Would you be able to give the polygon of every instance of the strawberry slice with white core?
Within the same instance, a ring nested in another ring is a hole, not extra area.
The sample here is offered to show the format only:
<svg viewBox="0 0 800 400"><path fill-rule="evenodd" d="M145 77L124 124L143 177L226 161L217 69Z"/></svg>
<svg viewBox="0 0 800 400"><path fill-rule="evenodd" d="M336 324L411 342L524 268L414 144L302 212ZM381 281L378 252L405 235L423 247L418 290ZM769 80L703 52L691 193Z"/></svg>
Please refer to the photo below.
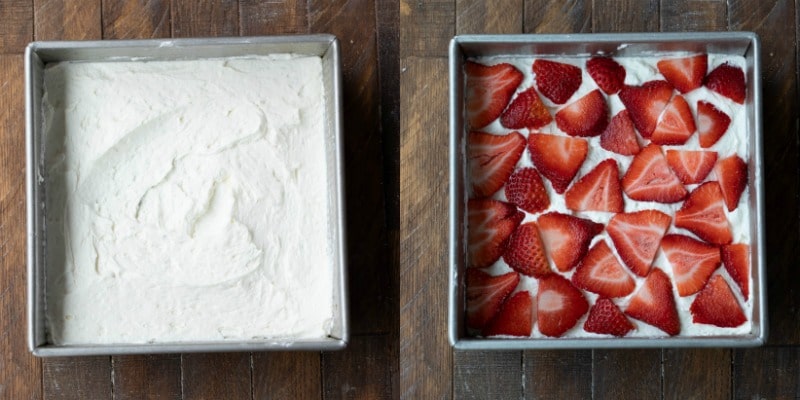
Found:
<svg viewBox="0 0 800 400"><path fill-rule="evenodd" d="M586 139L536 133L531 133L528 137L528 148L533 163L541 174L550 181L555 191L562 195L582 165L588 152L588 144Z"/></svg>
<svg viewBox="0 0 800 400"><path fill-rule="evenodd" d="M744 73L740 67L732 65L726 62L713 70L706 76L704 84L708 88L730 99L739 104L743 104L746 97L746 89Z"/></svg>
<svg viewBox="0 0 800 400"><path fill-rule="evenodd" d="M512 129L537 129L550 123L553 119L533 86L517 95L503 113L500 119L502 126Z"/></svg>
<svg viewBox="0 0 800 400"><path fill-rule="evenodd" d="M550 204L550 200L541 177L535 168L522 168L513 173L507 183L504 190L507 200L522 209L530 213L538 213L548 208Z"/></svg>
<svg viewBox="0 0 800 400"><path fill-rule="evenodd" d="M522 72L512 65L506 63L489 66L467 61L464 68L466 79L465 97L467 117L470 127L474 129L481 129L499 117L508 104L511 98L524 77Z"/></svg>
<svg viewBox="0 0 800 400"><path fill-rule="evenodd" d="M619 93L619 98L629 112L634 125L643 138L649 139L656 127L659 117L669 102L672 97L672 86L666 81L657 80L646 82L640 86L633 86L625 85Z"/></svg>
<svg viewBox="0 0 800 400"><path fill-rule="evenodd" d="M540 215L538 222L540 236L545 247L546 252L560 272L565 272L573 269L586 254L592 239L603 230L603 225L590 220L556 212Z"/></svg>
<svg viewBox="0 0 800 400"><path fill-rule="evenodd" d="M531 67L535 75L535 82L541 94L557 104L564 104L575 93L582 83L582 74L581 69L573 65L541 59L536 59Z"/></svg>
<svg viewBox="0 0 800 400"><path fill-rule="evenodd" d="M622 110L612 118L605 130L601 133L600 142L602 148L622 155L635 155L642 149L637 139L633 123L627 110Z"/></svg>
<svg viewBox="0 0 800 400"><path fill-rule="evenodd" d="M699 143L702 148L708 148L714 145L727 131L731 122L731 118L725 113L711 103L701 100L697 102L697 129L699 137Z"/></svg>
<svg viewBox="0 0 800 400"><path fill-rule="evenodd" d="M470 176L470 180L474 195L481 198L490 196L499 190L511 176L525 148L526 142L524 136L517 132L512 132L506 135L497 135L481 132L470 132L468 136L468 144L467 153Z"/></svg>
<svg viewBox="0 0 800 400"><path fill-rule="evenodd" d="M587 61L586 66L586 70L595 82L606 94L611 95L617 93L623 86L626 75L626 70L621 65L611 58L596 56Z"/></svg>
<svg viewBox="0 0 800 400"><path fill-rule="evenodd" d="M660 329L669 335L674 336L680 333L680 323L670 280L670 278L661 270L655 267L646 278L639 290L633 295L625 312L629 316L647 323Z"/></svg>
<svg viewBox="0 0 800 400"><path fill-rule="evenodd" d="M542 334L552 337L559 337L574 326L577 322L587 311L589 306L587 301L579 289L575 288L568 280L556 273L543 278L539 282L539 291L537 295L537 316L539 328Z"/></svg>
<svg viewBox="0 0 800 400"><path fill-rule="evenodd" d="M672 219L668 214L655 210L644 210L636 212L615 214L609 222L606 229L620 257L632 272L640 276L647 276L650 270L661 241L671 223Z"/></svg>
<svg viewBox="0 0 800 400"><path fill-rule="evenodd" d="M511 272L501 275L493 276L479 269L472 268L467 270L466 275L466 293L467 323L468 327L475 329L481 329L495 316L504 300L516 287L520 279L519 275L515 272Z"/></svg>
<svg viewBox="0 0 800 400"><path fill-rule="evenodd" d="M635 287L635 283L633 279L625 270L614 255L606 242L601 240L591 248L578 266L572 277L572 282L578 287L598 294L605 297L622 297L632 293Z"/></svg>
<svg viewBox="0 0 800 400"><path fill-rule="evenodd" d="M693 322L697 323L713 325L720 327L736 327L745 323L747 319L743 312L730 287L722 276L716 274L697 296L690 307L690 311L693 316Z"/></svg>
<svg viewBox="0 0 800 400"><path fill-rule="evenodd" d="M702 86L703 80L706 74L708 66L708 58L707 54L699 54L693 56L660 60L657 64L657 68L669 83L682 93L686 93Z"/></svg>
<svg viewBox="0 0 800 400"><path fill-rule="evenodd" d="M525 275L539 278L551 274L552 272L545 254L545 251L540 237L538 228L535 222L528 222L519 226L512 235L509 241L508 247L502 259L514 270Z"/></svg>
<svg viewBox="0 0 800 400"><path fill-rule="evenodd" d="M607 159L598 164L595 168L581 178L570 187L565 194L565 200L568 208L575 211L600 211L617 213L622 212L624 207L621 187L619 177L619 169L615 159Z"/></svg>
<svg viewBox="0 0 800 400"><path fill-rule="evenodd" d="M718 154L716 152L710 151L674 150L671 149L666 151L666 159L673 171L683 184L697 184L703 182L716 163Z"/></svg>
<svg viewBox="0 0 800 400"><path fill-rule="evenodd" d="M609 108L600 90L596 89L572 103L563 108L557 112L555 118L558 128L572 136L578 136L587 137L600 135L608 124L609 116Z"/></svg>
<svg viewBox="0 0 800 400"><path fill-rule="evenodd" d="M720 266L720 253L719 248L683 235L671 234L665 236L661 242L662 248L672 268L676 287L680 296L688 296L701 290L715 270Z"/></svg>
<svg viewBox="0 0 800 400"><path fill-rule="evenodd" d="M473 199L468 201L468 254L470 266L481 268L489 266L498 260L506 250L508 239L524 217L524 213L518 210L514 205L496 200L484 199Z"/></svg>
<svg viewBox="0 0 800 400"><path fill-rule="evenodd" d="M747 163L737 155L733 155L724 159L720 160L714 168L728 211L734 211L738 206L740 198L746 186L748 178L748 170Z"/></svg>
<svg viewBox="0 0 800 400"><path fill-rule="evenodd" d="M723 264L731 277L738 285L745 300L748 300L749 296L750 257L750 248L748 244L741 243L726 245L721 247L721 256Z"/></svg>
<svg viewBox="0 0 800 400"><path fill-rule="evenodd" d="M640 201L652 201L664 203L672 203L677 202L685 198L687 191L678 178L670 168L663 154L660 146L653 144L646 147L634 157L629 168L622 180L622 186L625 193L632 199Z"/></svg>
<svg viewBox="0 0 800 400"><path fill-rule="evenodd" d="M623 337L629 332L635 329L634 325L629 321L621 311L610 299L601 297L596 302L594 306L590 309L588 318L584 324L584 330L588 332L603 334L607 334L619 337Z"/></svg>
<svg viewBox="0 0 800 400"><path fill-rule="evenodd" d="M499 311L486 327L483 331L483 336L498 336L498 335L523 337L531 335L533 324L533 300L531 294L527 291L521 291L514 294L504 302Z"/></svg>
<svg viewBox="0 0 800 400"><path fill-rule="evenodd" d="M664 145L680 145L684 144L696 130L694 119L691 109L685 99L681 95L676 95L671 100L660 117L650 139L654 143Z"/></svg>
<svg viewBox="0 0 800 400"><path fill-rule="evenodd" d="M725 213L722 192L719 185L716 181L710 181L698 186L688 197L681 208L675 213L675 226L689 230L705 241L718 245L729 244L732 240L731 228Z"/></svg>

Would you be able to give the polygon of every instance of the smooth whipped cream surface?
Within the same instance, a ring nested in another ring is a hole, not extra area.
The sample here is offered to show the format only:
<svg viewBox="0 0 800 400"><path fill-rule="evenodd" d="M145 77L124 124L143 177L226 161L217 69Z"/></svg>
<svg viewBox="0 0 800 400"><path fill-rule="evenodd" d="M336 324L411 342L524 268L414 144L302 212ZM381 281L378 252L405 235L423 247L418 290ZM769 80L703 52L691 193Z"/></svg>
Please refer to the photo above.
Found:
<svg viewBox="0 0 800 400"><path fill-rule="evenodd" d="M696 117L698 99L708 101L731 117L731 123L726 134L709 149L700 148L698 133L693 134L685 145L677 146L662 145L662 149L708 150L717 152L720 160L736 153L745 161L750 160L748 121L746 107L702 86L683 95ZM681 325L680 336L746 335L752 332L753 304L752 275L750 284L751 292L749 299L745 302L737 285L721 264L714 273L724 277L743 309L748 321L736 328L723 328L712 325L693 323L689 308L697 294L681 297L673 288ZM613 57L626 71L625 85L639 85L652 80L665 80L655 65L660 59L686 56L690 53L669 53L642 57ZM751 229L750 190L749 185L740 197L740 205L732 212L725 211L732 230L733 243L746 243L752 246ZM589 150L585 161L573 180L573 184L603 161L611 157L618 163L621 175L626 172L633 158L605 150L600 145L600 136L588 137ZM582 69L582 83L574 95L563 105L556 105L544 96L539 96L554 116L557 110L579 99L598 87L586 70L587 57L539 57L577 66ZM674 226L674 213L681 208L683 201L669 204L632 200L623 193L625 213L654 208L673 217L673 223L667 232L698 238L690 231ZM567 208L563 196L556 193L547 179L542 179L552 204L545 212L555 211L574 215L607 225L614 213L583 211L576 212ZM535 85L531 67L535 59L531 57L494 57L475 58L478 63L488 65L511 63L525 75L516 93ZM745 57L708 53L708 72L726 62L747 70ZM629 318L636 328L625 337L667 337L663 331L640 320ZM612 336L583 331L588 312L563 337L582 337L595 338ZM481 130L488 133L501 134L517 131L527 137L529 129L508 129L500 125L499 118ZM675 282L672 268L663 251L659 250L653 263L653 268L660 268ZM535 296L538 291L538 284L535 278L520 274L520 284L515 291L527 290ZM636 282L636 288L631 295L613 300L623 311L642 285L644 278L629 272ZM604 93L612 117L625 108L617 94L609 96ZM620 263L624 266L606 230L592 240L590 247L604 239ZM487 270L490 274L495 275L513 271L502 258ZM567 136L554 121L535 131ZM517 167L534 167L526 148ZM599 296L583 289L591 307ZM532 338L548 338L539 331L538 325L534 324ZM538 214L527 213L523 222L536 221ZM492 198L507 201L502 188ZM575 269L561 275L570 280ZM700 185L684 185L689 192ZM705 180L716 180L713 170ZM754 94L748 92L746 102ZM552 271L557 270L550 260Z"/></svg>
<svg viewBox="0 0 800 400"><path fill-rule="evenodd" d="M324 120L325 116L321 58L286 54L280 55L182 61L64 62L47 66L44 77L45 182L46 186L46 321L51 342L58 344L129 343L321 338L329 335L334 311L332 245L329 241L328 188Z"/></svg>

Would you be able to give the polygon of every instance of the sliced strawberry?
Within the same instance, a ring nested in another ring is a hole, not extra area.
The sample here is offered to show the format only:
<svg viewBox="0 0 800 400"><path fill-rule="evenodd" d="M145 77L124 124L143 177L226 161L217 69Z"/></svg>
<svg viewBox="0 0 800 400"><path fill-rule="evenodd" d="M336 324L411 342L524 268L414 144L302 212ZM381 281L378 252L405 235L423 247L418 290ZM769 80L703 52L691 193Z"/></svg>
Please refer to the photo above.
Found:
<svg viewBox="0 0 800 400"><path fill-rule="evenodd" d="M539 329L545 336L559 337L574 326L577 322L587 311L589 306L587 301L579 289L575 288L568 280L556 273L543 278L539 282L539 291L537 297L537 314Z"/></svg>
<svg viewBox="0 0 800 400"><path fill-rule="evenodd" d="M511 272L501 275L493 276L479 269L472 268L467 270L466 275L466 285L467 323L468 327L475 329L482 329L494 316L498 311L505 298L515 289L520 279L519 275L515 272Z"/></svg>
<svg viewBox="0 0 800 400"><path fill-rule="evenodd" d="M574 268L587 252L592 238L603 231L603 225L590 220L555 212L550 212L539 217L538 222L541 238L547 253L555 265L560 271L565 272Z"/></svg>
<svg viewBox="0 0 800 400"><path fill-rule="evenodd" d="M537 129L550 123L553 119L548 110L533 87L519 93L503 113L500 120L502 126L512 129L521 129L525 128L532 129Z"/></svg>
<svg viewBox="0 0 800 400"><path fill-rule="evenodd" d="M555 117L558 128L572 136L596 136L601 134L608 124L609 116L609 108L600 90L596 89L558 111Z"/></svg>
<svg viewBox="0 0 800 400"><path fill-rule="evenodd" d="M482 65L471 61L466 61L464 69L466 76L466 92L465 96L467 117L471 129L481 129L499 117L505 108L524 77L523 73L511 64L504 63L491 66Z"/></svg>
<svg viewBox="0 0 800 400"><path fill-rule="evenodd" d="M510 237L508 247L503 256L503 260L513 269L522 274L538 278L552 273L548 263L539 233L538 227L535 222L528 222L519 226Z"/></svg>
<svg viewBox="0 0 800 400"><path fill-rule="evenodd" d="M688 197L681 208L675 213L675 226L689 230L705 241L719 245L731 243L732 239L731 228L724 210L722 194L719 184L715 181L711 181L698 186Z"/></svg>
<svg viewBox="0 0 800 400"><path fill-rule="evenodd" d="M575 93L582 83L582 76L581 69L573 65L541 59L536 59L533 64L532 69L535 74L536 85L541 93L556 104L563 104Z"/></svg>
<svg viewBox="0 0 800 400"><path fill-rule="evenodd" d="M743 104L746 97L746 92L745 77L741 68L728 63L724 63L713 70L706 76L704 84L708 88L730 99L739 104Z"/></svg>
<svg viewBox="0 0 800 400"><path fill-rule="evenodd" d="M531 133L528 137L528 147L533 163L542 175L549 180L557 193L563 194L582 165L588 152L588 144L585 139L536 133Z"/></svg>
<svg viewBox="0 0 800 400"><path fill-rule="evenodd" d="M584 325L584 331L596 333L613 335L619 337L623 337L629 332L635 329L634 325L629 321L621 311L610 299L601 297L595 303L590 310L588 317Z"/></svg>
<svg viewBox="0 0 800 400"><path fill-rule="evenodd" d="M748 176L748 170L747 163L737 155L733 155L724 159L720 160L714 168L728 211L734 211L738 206L740 198L747 184Z"/></svg>
<svg viewBox="0 0 800 400"><path fill-rule="evenodd" d="M622 213L614 215L609 222L606 229L621 259L634 273L640 276L647 276L659 247L661 241L671 223L672 218L665 213L655 210L643 210L631 213Z"/></svg>
<svg viewBox="0 0 800 400"><path fill-rule="evenodd" d="M577 181L565 192L565 200L568 208L575 211L601 211L618 213L623 211L623 202L621 186L620 185L618 165L614 159L606 159L600 163L592 170Z"/></svg>
<svg viewBox="0 0 800 400"><path fill-rule="evenodd" d="M527 291L519 291L505 301L499 311L486 327L483 331L483 336L495 336L499 335L514 336L530 336L532 331L533 323L533 300L531 294Z"/></svg>
<svg viewBox="0 0 800 400"><path fill-rule="evenodd" d="M713 273L720 265L720 252L718 247L701 242L688 236L673 234L669 234L662 239L661 244L664 253L672 267L676 287L680 296L687 296L695 293L703 287Z"/></svg>
<svg viewBox="0 0 800 400"><path fill-rule="evenodd" d="M664 145L683 145L696 130L694 118L687 102L681 95L675 95L668 104L658 121L656 127L651 136L651 142Z"/></svg>
<svg viewBox="0 0 800 400"><path fill-rule="evenodd" d="M731 118L727 114L720 110L711 103L701 100L697 102L697 129L699 137L699 142L701 147L706 148L713 146L726 132L731 122Z"/></svg>
<svg viewBox="0 0 800 400"><path fill-rule="evenodd" d="M636 155L641 149L636 137L636 133L634 129L633 123L627 110L622 110L612 118L605 130L601 133L600 140L601 147L607 150L623 155Z"/></svg>
<svg viewBox="0 0 800 400"><path fill-rule="evenodd" d="M717 159L717 153L712 151L671 150L666 150L666 160L681 182L685 184L694 184L701 183L711 171L715 164Z"/></svg>
<svg viewBox="0 0 800 400"><path fill-rule="evenodd" d="M654 326L660 329L672 337L680 333L680 323L676 307L671 283L669 278L661 269L653 268L639 289L633 296L625 312L629 316L635 318Z"/></svg>
<svg viewBox="0 0 800 400"><path fill-rule="evenodd" d="M476 197L489 197L502 187L511 175L525 148L526 138L517 132L512 132L506 135L496 135L480 132L470 132L468 136L468 147L467 152L471 183L473 191Z"/></svg>
<svg viewBox="0 0 800 400"><path fill-rule="evenodd" d="M666 81L657 80L647 82L640 86L624 86L619 94L620 99L628 110L635 127L644 138L649 138L656 127L659 117L669 102L672 96L672 86Z"/></svg>
<svg viewBox="0 0 800 400"><path fill-rule="evenodd" d="M605 297L622 297L632 293L635 287L635 283L633 279L620 264L605 241L601 240L591 248L578 266L572 277L572 282L578 287L598 294Z"/></svg>
<svg viewBox="0 0 800 400"><path fill-rule="evenodd" d="M481 268L489 266L499 259L506 250L508 239L524 217L524 213L518 210L514 205L496 200L484 199L473 199L468 201L468 253L470 266Z"/></svg>
<svg viewBox="0 0 800 400"><path fill-rule="evenodd" d="M669 83L682 93L686 93L702 86L703 80L706 74L708 66L708 57L706 53L693 56L660 60L657 64L657 68Z"/></svg>
<svg viewBox="0 0 800 400"><path fill-rule="evenodd" d="M747 319L743 312L730 287L722 276L716 274L697 296L691 305L690 310L693 316L693 322L698 323L714 325L720 327L736 327L745 323Z"/></svg>
<svg viewBox="0 0 800 400"><path fill-rule="evenodd" d="M521 168L511 175L505 188L505 194L508 201L516 205L520 208L531 213L538 213L548 208L550 204L550 200L541 177L535 168Z"/></svg>
<svg viewBox="0 0 800 400"><path fill-rule="evenodd" d="M596 83L606 94L611 95L617 93L623 86L626 75L625 69L619 64L611 58L596 56L586 62L586 68L588 73Z"/></svg>
<svg viewBox="0 0 800 400"><path fill-rule="evenodd" d="M748 300L749 296L750 257L749 253L750 249L748 245L743 243L739 243L722 246L721 251L721 257L723 264L731 277L736 282L740 289L745 300Z"/></svg>
<svg viewBox="0 0 800 400"><path fill-rule="evenodd" d="M679 201L686 197L687 192L676 175L671 170L663 154L660 146L651 144L640 151L634 158L628 170L622 180L622 186L625 193L632 199L640 201L654 201L664 203L671 203Z"/></svg>

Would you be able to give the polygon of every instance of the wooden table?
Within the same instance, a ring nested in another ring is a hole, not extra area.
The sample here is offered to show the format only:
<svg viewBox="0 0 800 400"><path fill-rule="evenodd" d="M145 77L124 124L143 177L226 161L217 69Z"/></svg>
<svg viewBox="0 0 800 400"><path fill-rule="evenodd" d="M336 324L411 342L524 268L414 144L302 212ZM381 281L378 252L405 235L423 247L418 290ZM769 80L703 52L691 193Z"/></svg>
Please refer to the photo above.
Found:
<svg viewBox="0 0 800 400"><path fill-rule="evenodd" d="M727 0L596 0L583 2L568 0L400 0L296 0L274 1L236 0L0 0L0 399L72 398L77 399L212 399L397 398L418 399L585 398L636 399L659 398L800 398L800 305L798 255L798 59L796 17L800 1ZM31 40L257 35L329 31L343 41L349 255L353 339L346 351L318 353L234 353L38 359L31 356L25 346L25 241L23 47ZM648 31L753 30L761 34L763 49L767 223L769 272L770 342L760 349L452 352L446 338L447 118L447 42L456 33L528 33Z"/></svg>

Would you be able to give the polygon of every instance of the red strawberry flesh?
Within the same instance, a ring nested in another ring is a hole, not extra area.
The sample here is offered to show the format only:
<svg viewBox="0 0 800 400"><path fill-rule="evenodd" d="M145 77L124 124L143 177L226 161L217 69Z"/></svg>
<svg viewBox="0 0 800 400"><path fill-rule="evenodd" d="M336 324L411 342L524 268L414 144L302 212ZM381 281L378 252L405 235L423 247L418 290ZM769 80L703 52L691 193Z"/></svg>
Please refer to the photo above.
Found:
<svg viewBox="0 0 800 400"><path fill-rule="evenodd" d="M718 153L710 151L674 150L671 149L666 151L666 158L668 163L673 171L683 184L697 184L703 182L716 163Z"/></svg>
<svg viewBox="0 0 800 400"><path fill-rule="evenodd" d="M555 118L557 126L566 133L572 136L580 136L584 137L600 135L607 126L609 117L609 108L602 94L599 90L594 90L583 97L568 105L557 112Z"/></svg>
<svg viewBox="0 0 800 400"><path fill-rule="evenodd" d="M538 228L535 222L528 222L519 226L512 235L509 241L508 247L502 259L514 270L525 275L539 278L552 273L547 260L542 242L541 241Z"/></svg>
<svg viewBox="0 0 800 400"><path fill-rule="evenodd" d="M498 260L506 250L508 239L524 217L524 213L517 210L514 205L496 200L484 199L474 199L468 201L468 256L470 266L481 268L489 266Z"/></svg>
<svg viewBox="0 0 800 400"><path fill-rule="evenodd" d="M750 246L741 242L736 244L726 245L721 247L721 256L723 264L728 273L740 288L743 298L748 301L749 295L750 257Z"/></svg>
<svg viewBox="0 0 800 400"><path fill-rule="evenodd" d="M583 163L588 152L588 143L585 139L537 133L531 133L528 137L528 147L533 163L542 175L549 180L557 193L563 194Z"/></svg>
<svg viewBox="0 0 800 400"><path fill-rule="evenodd" d="M722 192L719 185L716 181L710 181L698 186L688 197L681 208L675 213L675 226L689 230L705 241L719 245L731 243L732 239L731 229L725 213Z"/></svg>
<svg viewBox="0 0 800 400"><path fill-rule="evenodd" d="M564 104L575 92L580 87L582 80L582 74L580 68L573 65L541 59L536 59L533 64L532 69L535 75L536 84L540 92L546 97L557 104Z"/></svg>
<svg viewBox="0 0 800 400"><path fill-rule="evenodd" d="M619 213L623 211L624 206L621 187L619 177L619 169L615 160L611 159L607 159L598 164L594 169L585 175L572 185L565 193L565 199L567 207L575 211L599 211Z"/></svg>
<svg viewBox="0 0 800 400"><path fill-rule="evenodd" d="M468 121L471 129L481 129L499 117L508 104L511 98L524 77L522 72L512 65L506 63L489 66L467 61L464 68L466 76L466 92L465 96Z"/></svg>
<svg viewBox="0 0 800 400"><path fill-rule="evenodd" d="M568 280L556 273L543 278L539 282L539 290L537 296L537 314L539 329L542 334L553 337L559 337L574 326L577 322L587 311L589 307L588 303L581 291L573 286Z"/></svg>
<svg viewBox="0 0 800 400"><path fill-rule="evenodd" d="M534 88L532 87L518 94L503 113L500 120L502 126L512 129L537 129L550 123L553 119Z"/></svg>
<svg viewBox="0 0 800 400"><path fill-rule="evenodd" d="M533 300L529 291L521 291L514 294L505 301L499 311L483 331L483 336L495 336L499 335L512 336L530 336L533 325Z"/></svg>
<svg viewBox="0 0 800 400"><path fill-rule="evenodd" d="M572 282L578 287L598 294L605 297L622 297L632 293L635 287L635 283L633 279L620 264L605 241L599 241L596 245L591 248L579 265L572 277Z"/></svg>
<svg viewBox="0 0 800 400"><path fill-rule="evenodd" d="M748 176L748 170L747 163L737 155L733 155L724 159L720 160L714 168L722 193L724 201L729 212L735 210L738 206L740 198L747 184Z"/></svg>
<svg viewBox="0 0 800 400"><path fill-rule="evenodd" d="M510 272L502 275L493 276L481 270L472 268L467 270L466 275L466 292L467 314L467 326L474 329L482 329L493 318L508 295L512 292L519 282L520 279L518 274L514 272Z"/></svg>
<svg viewBox="0 0 800 400"><path fill-rule="evenodd" d="M743 104L746 97L746 89L744 73L740 67L731 65L730 63L724 63L713 70L706 76L704 84L710 89L730 99L739 104Z"/></svg>
<svg viewBox="0 0 800 400"><path fill-rule="evenodd" d="M660 117L650 139L654 143L664 145L684 145L691 135L695 132L696 128L693 115L689 106L685 99L681 95L676 95L671 100Z"/></svg>
<svg viewBox="0 0 800 400"><path fill-rule="evenodd" d="M629 321L621 311L610 299L601 297L596 301L594 306L590 309L588 318L584 324L584 330L594 333L603 334L607 334L619 337L623 337L629 332L635 329L634 325Z"/></svg>
<svg viewBox="0 0 800 400"><path fill-rule="evenodd" d="M636 155L641 149L634 128L633 123L627 110L622 110L612 118L605 130L601 133L600 140L601 147L607 150L623 155Z"/></svg>
<svg viewBox="0 0 800 400"><path fill-rule="evenodd" d="M706 74L708 66L708 57L706 53L693 56L660 60L657 64L657 68L669 83L682 93L686 93L702 86L703 80Z"/></svg>
<svg viewBox="0 0 800 400"><path fill-rule="evenodd" d="M522 209L530 213L538 213L548 208L550 204L550 200L541 177L535 168L522 168L513 173L504 189L507 200Z"/></svg>
<svg viewBox="0 0 800 400"><path fill-rule="evenodd" d="M639 290L633 295L625 312L627 315L652 325L660 329L669 335L674 336L680 333L681 328L672 288L672 285L668 276L658 268L654 268L646 278Z"/></svg>
<svg viewBox="0 0 800 400"><path fill-rule="evenodd" d="M626 72L624 68L610 57L600 57L596 56L587 61L586 68L588 73L599 87L608 95L616 94L622 88L626 76Z"/></svg>
<svg viewBox="0 0 800 400"><path fill-rule="evenodd" d="M624 86L619 94L619 98L629 112L635 127L644 138L649 138L656 127L659 117L669 102L672 96L672 87L668 82L657 80L646 82L640 86Z"/></svg>
<svg viewBox="0 0 800 400"><path fill-rule="evenodd" d="M700 146L704 148L708 148L714 145L727 131L731 122L731 118L725 113L711 103L701 100L697 102L697 128Z"/></svg>
<svg viewBox="0 0 800 400"><path fill-rule="evenodd" d="M714 325L721 327L736 327L745 323L747 319L743 312L730 287L721 275L715 275L697 296L690 307L690 311L693 316L693 322L697 323Z"/></svg>
<svg viewBox="0 0 800 400"><path fill-rule="evenodd" d="M622 180L622 186L625 193L632 199L640 201L654 201L664 203L671 203L679 201L686 197L687 191L678 178L671 170L663 154L660 146L652 144L643 149L636 155Z"/></svg>
<svg viewBox="0 0 800 400"><path fill-rule="evenodd" d="M511 175L525 148L526 142L525 138L517 132L512 132L506 135L497 135L481 132L470 132L468 136L468 147L467 151L470 174L470 180L474 195L478 197L488 197L495 193L504 185Z"/></svg>
<svg viewBox="0 0 800 400"><path fill-rule="evenodd" d="M636 274L640 276L647 276L664 235L671 224L672 218L668 215L656 210L643 210L637 212L616 214L609 222L606 229L624 263Z"/></svg>
<svg viewBox="0 0 800 400"><path fill-rule="evenodd" d="M592 238L603 230L603 225L590 220L555 212L540 215L538 222L541 238L547 254L559 271L565 272L573 269L582 258L586 255Z"/></svg>
<svg viewBox="0 0 800 400"><path fill-rule="evenodd" d="M720 253L717 247L713 246L683 235L669 234L662 239L662 248L672 268L676 287L680 296L688 296L701 290L713 273L720 266Z"/></svg>

